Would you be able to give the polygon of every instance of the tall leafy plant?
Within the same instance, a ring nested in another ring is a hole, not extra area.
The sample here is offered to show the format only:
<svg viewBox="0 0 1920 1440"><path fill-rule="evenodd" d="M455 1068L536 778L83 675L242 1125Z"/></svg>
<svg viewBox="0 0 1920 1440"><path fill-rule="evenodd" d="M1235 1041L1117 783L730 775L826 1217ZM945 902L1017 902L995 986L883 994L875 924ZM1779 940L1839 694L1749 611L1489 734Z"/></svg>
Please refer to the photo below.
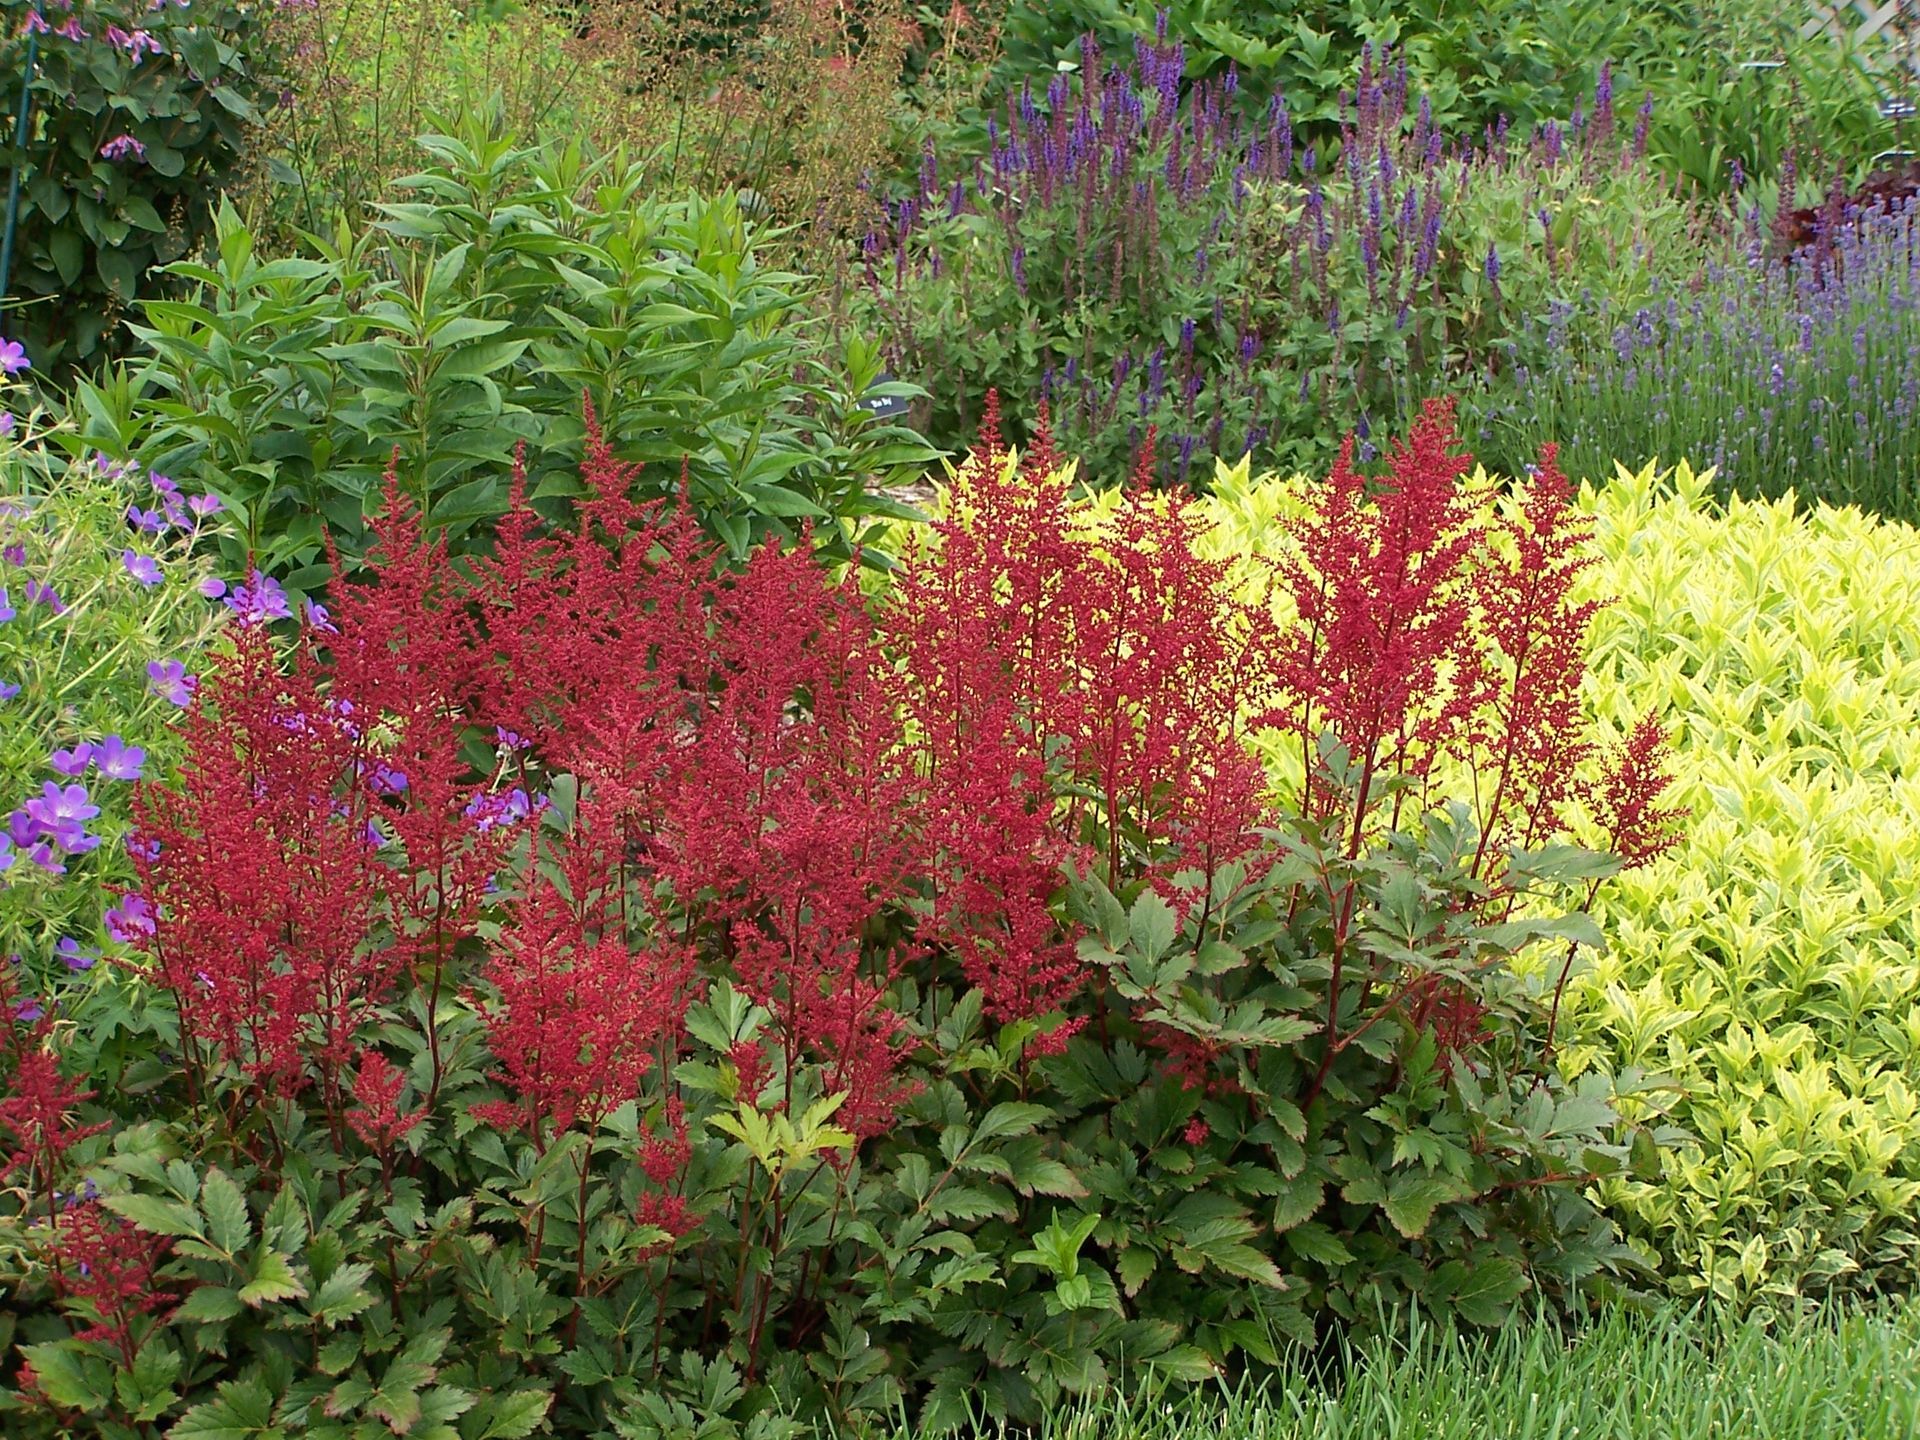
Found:
<svg viewBox="0 0 1920 1440"><path fill-rule="evenodd" d="M578 146L546 155L493 132L483 116L459 136L426 137L431 167L408 179L372 229L341 227L302 256L265 260L235 213L221 213L215 264L181 263L173 273L197 288L188 298L151 303L135 330L148 354L119 384L83 387L89 439L182 476L197 476L235 511L234 547L302 589L324 581L323 531L349 560L359 556L390 463L432 529L446 533L456 553L483 545L509 501L499 457L525 442L529 493L551 512L576 495L585 403L607 418L609 439L623 459L647 464L640 481L656 495L677 491L737 559L766 536L790 537L812 521L826 542L844 544L836 519L901 513L876 491L922 466L932 452L869 408L881 381L877 351L854 335L828 346L806 320L807 282L762 263L761 236L732 197L653 198L647 167L591 158Z"/></svg>

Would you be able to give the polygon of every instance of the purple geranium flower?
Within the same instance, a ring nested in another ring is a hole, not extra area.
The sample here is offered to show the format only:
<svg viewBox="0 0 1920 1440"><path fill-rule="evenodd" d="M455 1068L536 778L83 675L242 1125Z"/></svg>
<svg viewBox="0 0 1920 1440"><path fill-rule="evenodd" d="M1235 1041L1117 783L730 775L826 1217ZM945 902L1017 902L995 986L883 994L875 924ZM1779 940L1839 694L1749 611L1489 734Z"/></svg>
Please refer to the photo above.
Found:
<svg viewBox="0 0 1920 1440"><path fill-rule="evenodd" d="M524 788L516 787L505 794L477 794L463 812L474 821L476 830L485 831L499 825L508 825L528 817L534 808Z"/></svg>
<svg viewBox="0 0 1920 1440"><path fill-rule="evenodd" d="M10 377L30 368L30 362L20 342L8 339L0 338L0 370Z"/></svg>
<svg viewBox="0 0 1920 1440"><path fill-rule="evenodd" d="M94 758L95 748L90 742L82 742L69 749L60 749L52 752L49 762L51 768L58 774L69 777L82 776Z"/></svg>
<svg viewBox="0 0 1920 1440"><path fill-rule="evenodd" d="M12 699L20 693L22 686L17 683L0 681L0 702Z"/></svg>
<svg viewBox="0 0 1920 1440"><path fill-rule="evenodd" d="M245 583L233 589L225 602L242 623L253 624L291 617L291 610L284 590L275 579L254 568Z"/></svg>
<svg viewBox="0 0 1920 1440"><path fill-rule="evenodd" d="M62 787L57 781L46 781L39 797L28 800L23 808L43 836L69 853L83 853L99 844L97 837L87 835L84 828L86 822L100 815L100 808L92 803L85 786L77 784Z"/></svg>
<svg viewBox="0 0 1920 1440"><path fill-rule="evenodd" d="M48 606L56 616L65 613L66 607L51 584L29 579L25 587L26 600L30 603L42 603Z"/></svg>
<svg viewBox="0 0 1920 1440"><path fill-rule="evenodd" d="M0 587L0 624L15 619L18 611L13 607L6 587Z"/></svg>
<svg viewBox="0 0 1920 1440"><path fill-rule="evenodd" d="M325 606L310 599L302 601L302 609L307 625L315 631L328 634L338 634L337 627L332 623L329 612Z"/></svg>
<svg viewBox="0 0 1920 1440"><path fill-rule="evenodd" d="M123 564L128 573L135 581L144 586L150 586L160 583L163 577L161 569L155 558L130 549L123 552Z"/></svg>
<svg viewBox="0 0 1920 1440"><path fill-rule="evenodd" d="M202 580L197 587L199 591L206 599L219 599L226 593L227 587L225 582L217 577L209 576Z"/></svg>
<svg viewBox="0 0 1920 1440"><path fill-rule="evenodd" d="M144 509L136 505L129 505L127 512L127 519L136 529L149 534L159 534L165 527L165 518L160 511Z"/></svg>
<svg viewBox="0 0 1920 1440"><path fill-rule="evenodd" d="M94 761L102 776L117 781L131 781L140 779L146 756L141 747L127 745L119 735L113 734L106 737L94 751Z"/></svg>
<svg viewBox="0 0 1920 1440"><path fill-rule="evenodd" d="M146 668L149 679L149 688L158 696L181 708L188 706L198 685L198 677L187 672L182 661L150 661Z"/></svg>
<svg viewBox="0 0 1920 1440"><path fill-rule="evenodd" d="M190 496L186 501L187 508L200 518L207 518L222 511L222 502L215 496L209 493Z"/></svg>
<svg viewBox="0 0 1920 1440"><path fill-rule="evenodd" d="M91 969L100 957L97 951L84 949L74 937L62 937L55 945L56 952L71 972L80 973Z"/></svg>
<svg viewBox="0 0 1920 1440"><path fill-rule="evenodd" d="M105 911L104 923L110 937L120 944L135 945L144 937L155 934L155 922L151 905L142 894L129 893L123 896L119 905Z"/></svg>

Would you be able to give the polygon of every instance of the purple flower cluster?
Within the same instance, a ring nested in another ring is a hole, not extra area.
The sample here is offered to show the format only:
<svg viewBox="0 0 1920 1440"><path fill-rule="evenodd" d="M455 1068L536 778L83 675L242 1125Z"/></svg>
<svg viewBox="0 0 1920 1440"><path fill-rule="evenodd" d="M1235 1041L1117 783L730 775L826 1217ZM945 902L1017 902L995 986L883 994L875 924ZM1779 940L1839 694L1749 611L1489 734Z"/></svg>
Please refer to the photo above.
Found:
<svg viewBox="0 0 1920 1440"><path fill-rule="evenodd" d="M1920 203L1909 199L1888 207L1836 209L1816 243L1782 260L1772 252L1754 208L1737 252L1709 270L1701 287L1669 291L1630 314L1592 314L1583 331L1607 337L1604 344L1580 347L1564 315L1549 316L1546 363L1519 372L1513 398L1484 407L1483 431L1517 455L1546 438L1560 439L1568 472L1603 477L1614 463L1687 460L1715 466L1722 491L1853 504L1915 522L1920 516L1920 328Z"/></svg>
<svg viewBox="0 0 1920 1440"><path fill-rule="evenodd" d="M0 838L0 870L12 867L16 849L24 853L28 861L52 873L65 873L64 857L86 854L99 846L100 837L87 831L87 823L100 815L99 805L93 803L84 784L63 785L53 780L44 782L40 795L31 798L7 816L5 836Z"/></svg>
<svg viewBox="0 0 1920 1440"><path fill-rule="evenodd" d="M7 816L4 835L0 835L0 870L10 869L21 853L29 862L51 873L65 873L65 858L92 852L102 840L86 826L102 813L83 783L62 784L62 780L81 781L91 769L110 782L139 780L146 758L144 750L127 744L119 735L109 735L99 743L85 742L51 752L48 763L59 779L44 782L39 794L25 801Z"/></svg>
<svg viewBox="0 0 1920 1440"><path fill-rule="evenodd" d="M1153 430L1162 474L1183 480L1198 460L1346 427L1410 400L1410 370L1456 341L1426 334L1447 312L1436 291L1477 280L1502 302L1508 253L1484 237L1450 238L1445 228L1474 179L1485 173L1589 177L1643 163L1642 147L1615 136L1612 76L1604 72L1591 113L1510 141L1503 125L1470 142L1441 135L1428 102L1410 103L1405 58L1367 47L1333 147L1301 144L1283 96L1250 120L1233 72L1183 88L1184 53L1178 44L1140 40L1126 64L1113 64L1090 37L1083 41L1078 81L1057 74L1042 92L1023 85L989 120L987 156L948 176L931 148L923 155L916 189L888 205L886 228L868 236L862 303L889 343L895 374L966 376L974 389L952 417L936 408L932 439L964 444L987 388L1044 401L1069 447L1106 475L1123 471ZM1011 326L1029 331L1017 348L998 337ZM982 333L955 332L954 316L970 317Z"/></svg>
<svg viewBox="0 0 1920 1440"><path fill-rule="evenodd" d="M145 477L155 497L151 508L130 503L126 512L128 523L139 533L153 537L164 537L169 531L194 533L204 521L219 513L223 508L219 498L210 494L185 495L177 483L164 474L149 471ZM134 479L138 467L125 462L114 462L100 456L95 462L101 473L111 478ZM131 560L127 562L130 573L136 566Z"/></svg>
<svg viewBox="0 0 1920 1440"><path fill-rule="evenodd" d="M546 807L546 797L531 799L524 788L515 787L507 792L483 792L475 795L465 808L464 814L474 822L474 829L484 832L497 826L508 826L526 819Z"/></svg>

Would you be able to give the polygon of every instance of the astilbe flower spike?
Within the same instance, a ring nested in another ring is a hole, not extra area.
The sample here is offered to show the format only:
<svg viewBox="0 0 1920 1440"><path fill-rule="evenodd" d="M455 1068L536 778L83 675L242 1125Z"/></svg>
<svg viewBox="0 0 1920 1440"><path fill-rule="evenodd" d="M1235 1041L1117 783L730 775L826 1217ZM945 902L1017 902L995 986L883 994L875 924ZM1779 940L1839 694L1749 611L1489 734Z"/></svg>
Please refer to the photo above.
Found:
<svg viewBox="0 0 1920 1440"><path fill-rule="evenodd" d="M401 1141L422 1123L427 1113L424 1105L403 1113L398 1105L405 1082L405 1074L380 1051L369 1048L362 1052L354 1071L352 1093L357 1105L347 1113L348 1126L377 1154L387 1158Z"/></svg>
<svg viewBox="0 0 1920 1440"><path fill-rule="evenodd" d="M859 1135L880 1133L911 1090L893 1077L904 1044L901 1019L884 1002L893 981L920 956L910 936L869 944L868 933L921 884L928 867L916 777L905 764L891 672L851 576L833 583L805 549L767 546L721 589L714 612L716 682L694 725L664 807L666 854L661 867L681 895L709 892L708 919L725 933L741 988L774 1013L789 1073L803 1051L823 1065L829 1089L848 1094L838 1119Z"/></svg>
<svg viewBox="0 0 1920 1440"><path fill-rule="evenodd" d="M1593 754L1581 700L1587 638L1599 601L1574 599L1575 584L1596 559L1591 549L1593 522L1572 505L1570 488L1558 465L1556 447L1548 444L1520 494L1496 523L1494 538L1477 571L1478 621L1485 638L1480 653L1499 660L1499 674L1487 674L1482 718L1469 737L1470 754L1495 757L1480 781L1483 802L1477 821L1480 834L1476 870L1495 852L1495 841L1507 839L1526 848L1545 842L1565 829L1564 804L1575 795L1580 770Z"/></svg>
<svg viewBox="0 0 1920 1440"><path fill-rule="evenodd" d="M474 719L468 698L475 690L480 638L441 539L424 534L416 502L389 469L384 509L374 521L368 579L349 580L335 555L336 582L326 628L330 713L356 741L356 792L349 809L367 814L367 839L376 849L393 974L429 965L428 1015L436 1015L448 956L474 929L490 886L517 834L509 820L530 814L530 802L496 803L488 793L495 777L474 777L462 754L462 736ZM428 1023L433 1071L427 1102L430 1109L442 1075L436 1023Z"/></svg>
<svg viewBox="0 0 1920 1440"><path fill-rule="evenodd" d="M1628 870L1643 867L1682 842L1681 824L1688 812L1685 808L1660 804L1673 782L1666 765L1669 737L1653 715L1640 718L1625 741L1608 756L1600 779L1585 790L1610 852L1619 856Z"/></svg>
<svg viewBox="0 0 1920 1440"><path fill-rule="evenodd" d="M173 785L146 787L136 796L134 861L141 883L143 924L127 931L147 951L155 978L174 995L187 1048L198 1065L217 1058L238 1066L257 1086L294 1088L341 1073L353 1054L354 1036L395 982L401 952L377 939L374 926L386 876L368 840L370 796L354 779L363 770L364 736L330 703L311 655L283 671L266 627L246 626L232 630L232 651L216 660L184 722L186 757Z"/></svg>
<svg viewBox="0 0 1920 1440"><path fill-rule="evenodd" d="M501 1128L524 1129L542 1149L561 1131L577 1123L593 1130L616 1106L638 1097L642 1080L654 1064L660 1043L678 1031L689 995L691 953L661 938L651 952L635 956L621 935L600 933L582 924L574 903L552 882L537 888L482 969L472 998L486 1028L492 1053L515 1100L476 1106L475 1117Z"/></svg>
<svg viewBox="0 0 1920 1440"><path fill-rule="evenodd" d="M178 1296L155 1283L154 1270L170 1249L171 1240L142 1231L130 1221L108 1212L98 1199L88 1199L67 1211L49 1235L47 1262L54 1275L57 1292L84 1324L75 1337L82 1341L99 1341L111 1346L122 1366L132 1369L145 1336L137 1333L145 1316L163 1320Z"/></svg>
<svg viewBox="0 0 1920 1440"><path fill-rule="evenodd" d="M95 1095L64 1076L47 1041L50 1024L45 1016L34 1028L34 1041L23 1049L0 1103L0 1134L7 1148L0 1152L0 1181L20 1176L29 1193L49 1197L60 1177L67 1153L82 1140L107 1130L106 1123L74 1124L74 1111ZM0 986L0 1013L12 1015L11 988Z"/></svg>
<svg viewBox="0 0 1920 1440"><path fill-rule="evenodd" d="M933 541L916 540L898 569L887 621L908 678L901 706L909 718L925 788L929 838L945 859L936 875L932 920L938 938L957 949L965 979L982 993L987 1013L1002 1021L1042 1016L1065 1005L1082 983L1079 962L1060 936L1046 904L1070 847L1055 826L1048 752L1053 734L1069 735L1081 729L1071 712L1079 693L1069 680L1070 651L1060 598L1081 555L1068 538L1064 490L1045 430L1016 474L1000 442L998 396L990 393L980 439L957 475Z"/></svg>
<svg viewBox="0 0 1920 1440"><path fill-rule="evenodd" d="M1457 450L1451 401L1430 401L1405 441L1393 449L1386 474L1372 485L1353 467L1353 440L1346 441L1311 513L1291 527L1295 550L1281 565L1281 577L1300 618L1281 642L1279 677L1291 699L1271 717L1300 736L1309 778L1301 809L1310 816L1326 816L1341 803L1338 788L1318 783L1315 744L1328 731L1344 747L1359 775L1359 791L1345 844L1356 853L1380 796L1375 781L1392 774L1422 781L1442 755L1456 753L1482 695L1484 659L1474 634L1472 578L1486 541L1477 500L1460 482L1472 461Z"/></svg>

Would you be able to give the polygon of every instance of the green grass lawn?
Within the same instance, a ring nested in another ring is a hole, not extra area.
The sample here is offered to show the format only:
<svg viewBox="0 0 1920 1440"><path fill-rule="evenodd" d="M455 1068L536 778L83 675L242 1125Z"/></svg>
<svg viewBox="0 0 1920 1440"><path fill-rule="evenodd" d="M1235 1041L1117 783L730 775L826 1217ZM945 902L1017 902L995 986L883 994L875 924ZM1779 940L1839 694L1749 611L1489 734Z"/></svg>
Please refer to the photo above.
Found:
<svg viewBox="0 0 1920 1440"><path fill-rule="evenodd" d="M1040 1432L1043 1440L1396 1440L1844 1440L1912 1440L1920 1435L1920 1303L1896 1310L1781 1323L1772 1328L1702 1316L1639 1316L1620 1309L1572 1337L1549 1323L1478 1338L1428 1328L1402 1343L1377 1342L1355 1354L1344 1386L1331 1389L1304 1379L1197 1401L1120 1400L1109 1395L1055 1417Z"/></svg>

